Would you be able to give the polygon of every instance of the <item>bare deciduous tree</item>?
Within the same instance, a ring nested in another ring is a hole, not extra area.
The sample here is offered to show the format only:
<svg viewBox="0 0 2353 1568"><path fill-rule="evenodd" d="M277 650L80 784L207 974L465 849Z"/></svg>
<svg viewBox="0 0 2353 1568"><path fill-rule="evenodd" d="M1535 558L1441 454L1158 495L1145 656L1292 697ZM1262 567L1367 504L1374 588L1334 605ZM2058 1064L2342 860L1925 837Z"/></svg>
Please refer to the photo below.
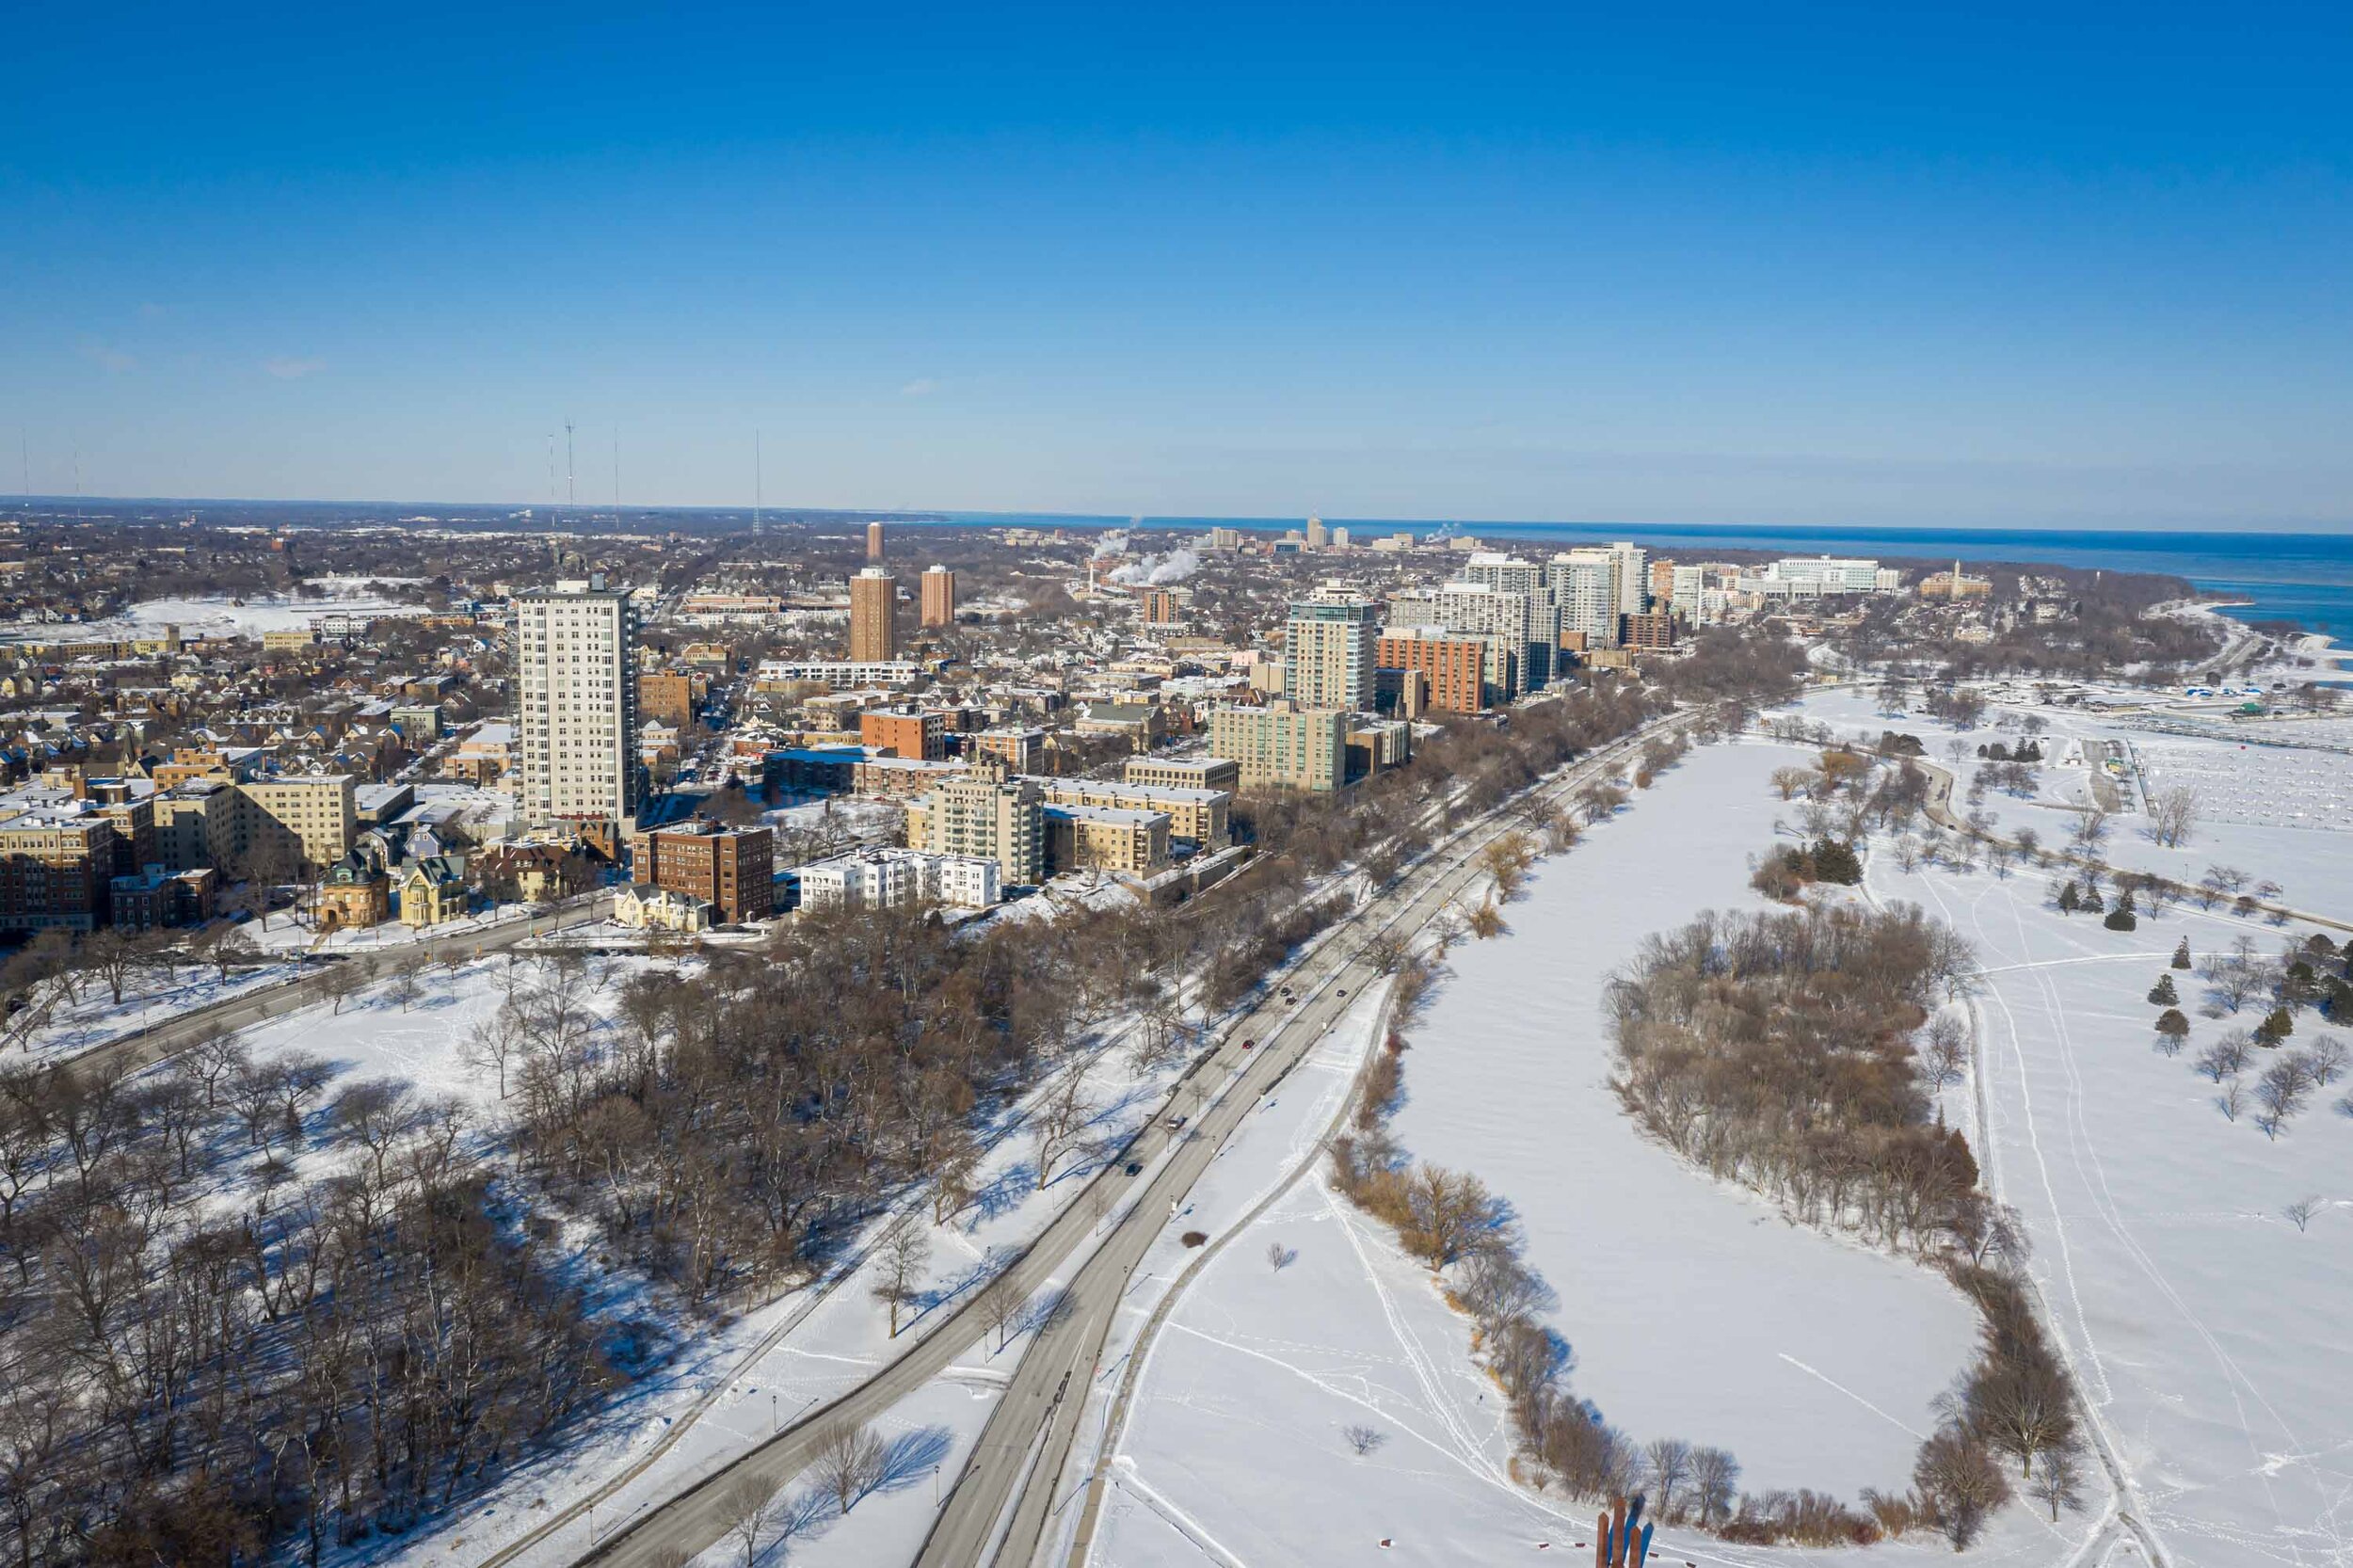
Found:
<svg viewBox="0 0 2353 1568"><path fill-rule="evenodd" d="M1940 1012L1930 1022L1918 1051L1922 1074L1933 1089L1961 1081L1968 1060L1968 1026L1960 1016L1948 1012Z"/></svg>
<svg viewBox="0 0 2353 1568"><path fill-rule="evenodd" d="M2234 1122L2245 1107L2246 1098L2243 1081L2234 1076L2223 1083L2214 1102L2229 1121Z"/></svg>
<svg viewBox="0 0 2353 1568"><path fill-rule="evenodd" d="M728 1534L743 1548L744 1568L758 1568L760 1550L768 1536L777 1510L776 1499L769 1485L748 1475L731 1484L723 1501L723 1515Z"/></svg>
<svg viewBox="0 0 2353 1568"><path fill-rule="evenodd" d="M889 1338L897 1336L901 1309L915 1303L930 1260L929 1233L911 1222L901 1222L884 1240L879 1251L876 1280L870 1293L889 1309Z"/></svg>
<svg viewBox="0 0 2353 1568"><path fill-rule="evenodd" d="M883 1480L887 1460L887 1447L869 1428L842 1423L828 1429L817 1439L810 1468L815 1483L833 1498L841 1513L846 1514Z"/></svg>
<svg viewBox="0 0 2353 1568"><path fill-rule="evenodd" d="M2322 1206L2322 1200L2316 1196L2306 1196L2289 1204L2282 1208L2282 1215L2295 1224L2300 1234L2306 1230L2310 1221Z"/></svg>
<svg viewBox="0 0 2353 1568"><path fill-rule="evenodd" d="M2081 1465L2074 1448L2055 1447L2041 1451L2035 1462L2031 1488L2034 1496L2048 1507L2052 1522L2056 1523L2062 1509L2077 1512L2084 1505Z"/></svg>
<svg viewBox="0 0 2353 1568"><path fill-rule="evenodd" d="M1096 1112L1086 1087L1084 1062L1080 1062L1064 1068L1041 1094L1032 1116L1036 1140L1035 1188L1043 1190L1064 1157L1076 1151L1083 1141L1084 1132Z"/></svg>
<svg viewBox="0 0 2353 1568"><path fill-rule="evenodd" d="M2172 849L2185 846L2190 840L2198 821L2201 796L2194 787L2185 784L2162 790L2149 800L2150 835L2156 843Z"/></svg>
<svg viewBox="0 0 2353 1568"><path fill-rule="evenodd" d="M1691 1481L1693 1500L1699 1525L1704 1528L1712 1528L1729 1517L1737 1496L1740 1466L1732 1454L1721 1448L1702 1446L1691 1452Z"/></svg>
<svg viewBox="0 0 2353 1568"><path fill-rule="evenodd" d="M1353 1453L1360 1457L1368 1456L1385 1443L1387 1434L1367 1425L1352 1424L1342 1429L1342 1435Z"/></svg>

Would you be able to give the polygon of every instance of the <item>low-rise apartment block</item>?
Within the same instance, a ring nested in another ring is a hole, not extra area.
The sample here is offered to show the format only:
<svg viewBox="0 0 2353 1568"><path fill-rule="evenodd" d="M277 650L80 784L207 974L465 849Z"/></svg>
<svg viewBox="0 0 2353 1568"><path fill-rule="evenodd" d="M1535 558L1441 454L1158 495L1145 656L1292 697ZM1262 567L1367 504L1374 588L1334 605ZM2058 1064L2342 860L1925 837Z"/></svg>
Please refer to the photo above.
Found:
<svg viewBox="0 0 2353 1568"><path fill-rule="evenodd" d="M889 752L900 758L937 762L946 757L947 713L935 710L898 709L861 712L857 723L860 744Z"/></svg>
<svg viewBox="0 0 2353 1568"><path fill-rule="evenodd" d="M1162 812L1088 805L1048 805L1044 809L1048 873L1095 868L1140 877L1154 875L1168 865L1170 818Z"/></svg>
<svg viewBox="0 0 2353 1568"><path fill-rule="evenodd" d="M1211 757L1185 760L1174 760L1141 756L1128 759L1123 766L1123 781L1128 784L1231 792L1241 787L1241 765L1230 758Z"/></svg>
<svg viewBox="0 0 2353 1568"><path fill-rule="evenodd" d="M938 855L905 849L879 847L859 850L799 868L800 904L803 909L897 907L923 901L965 908L986 908L1001 901L1001 871L992 858Z"/></svg>
<svg viewBox="0 0 2353 1568"><path fill-rule="evenodd" d="M1077 806L1115 808L1159 814L1168 818L1170 837L1207 848L1223 848L1228 840L1231 796L1228 791L1074 778L1042 777L1035 780L1048 808Z"/></svg>
<svg viewBox="0 0 2353 1568"><path fill-rule="evenodd" d="M113 873L113 825L83 801L27 808L0 821L0 931L34 931L55 928L82 933L95 931L105 922L108 886Z"/></svg>

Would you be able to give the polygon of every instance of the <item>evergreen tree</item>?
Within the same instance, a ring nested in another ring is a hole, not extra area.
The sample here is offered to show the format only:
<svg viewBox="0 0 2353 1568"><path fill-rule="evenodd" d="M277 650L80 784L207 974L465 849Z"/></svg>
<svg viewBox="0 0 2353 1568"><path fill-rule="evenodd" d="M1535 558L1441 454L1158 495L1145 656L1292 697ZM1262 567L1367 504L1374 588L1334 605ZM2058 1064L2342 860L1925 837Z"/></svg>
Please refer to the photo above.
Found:
<svg viewBox="0 0 2353 1568"><path fill-rule="evenodd" d="M2170 961L2170 967L2175 969L2186 970L2192 968L2192 960L2188 942L2185 935L2179 942Z"/></svg>
<svg viewBox="0 0 2353 1568"><path fill-rule="evenodd" d="M2152 1004L2167 1008L2178 1005L2179 996L2170 973L2161 974L2158 981L2149 993L2147 1000Z"/></svg>

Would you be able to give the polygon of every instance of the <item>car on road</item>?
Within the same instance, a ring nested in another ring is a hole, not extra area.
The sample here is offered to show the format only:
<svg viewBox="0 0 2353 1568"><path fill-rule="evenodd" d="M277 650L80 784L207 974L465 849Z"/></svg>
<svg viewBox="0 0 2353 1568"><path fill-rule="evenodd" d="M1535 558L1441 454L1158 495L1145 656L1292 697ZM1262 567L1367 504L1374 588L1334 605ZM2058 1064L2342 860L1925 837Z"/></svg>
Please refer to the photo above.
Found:
<svg viewBox="0 0 2353 1568"><path fill-rule="evenodd" d="M1343 999L1347 997L1348 991L1344 986L1337 989L1337 997Z"/></svg>
<svg viewBox="0 0 2353 1568"><path fill-rule="evenodd" d="M1168 1118L1164 1123L1165 1128L1171 1131L1181 1130L1187 1124L1189 1118L1183 1115L1178 1115Z"/></svg>
<svg viewBox="0 0 2353 1568"><path fill-rule="evenodd" d="M1254 1049L1256 1045L1255 1039L1246 1039L1241 1042L1241 1050L1248 1051Z"/></svg>
<svg viewBox="0 0 2353 1568"><path fill-rule="evenodd" d="M1124 1174L1131 1177L1139 1175L1143 1167L1140 1161L1128 1161L1124 1168Z"/></svg>

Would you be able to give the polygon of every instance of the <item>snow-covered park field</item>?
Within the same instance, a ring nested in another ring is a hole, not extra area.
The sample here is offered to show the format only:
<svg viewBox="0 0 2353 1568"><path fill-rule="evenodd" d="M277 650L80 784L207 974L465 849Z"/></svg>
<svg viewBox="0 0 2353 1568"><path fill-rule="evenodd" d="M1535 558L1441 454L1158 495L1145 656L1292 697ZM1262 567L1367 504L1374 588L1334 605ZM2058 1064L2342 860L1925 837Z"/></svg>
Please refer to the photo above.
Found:
<svg viewBox="0 0 2353 1568"><path fill-rule="evenodd" d="M1734 1448L1749 1487L1902 1488L1932 1400L1967 1361L1976 1319L1936 1274L1786 1223L1758 1199L1708 1181L1638 1136L1608 1090L1600 986L1644 936L1705 905L1749 905L1748 856L1769 844L1778 805L1766 777L1795 754L1761 744L1700 750L1573 853L1542 862L1503 938L1457 946L1435 1001L1410 1032L1403 1106L1391 1128L1414 1155L1477 1173L1516 1207L1534 1262L1561 1297L1551 1320L1576 1350L1570 1385L1639 1438L1671 1434ZM1511 1472L1512 1432L1494 1383L1475 1364L1471 1326L1377 1224L1341 1201L1320 1173L1295 1186L1202 1273L1158 1338L1113 1468L1113 1497L1092 1560L1108 1565L1380 1560L1437 1563L1512 1561L1591 1539L1583 1510L1519 1484ZM2055 1562L2086 1533L2083 1520L2053 1532L2019 1509L1978 1549L1986 1561ZM1675 1556L1712 1562L1786 1560L1797 1554L1738 1549L1676 1536ZM1360 1457L1342 1435L1353 1424L1380 1432L1379 1446ZM1265 1256L1270 1241L1299 1255L1278 1272ZM1881 1550L1881 1560L1930 1551L1915 1542Z"/></svg>
<svg viewBox="0 0 2353 1568"><path fill-rule="evenodd" d="M2195 1049L2233 1022L2201 1017L2178 1058L2154 1052L2147 992L2181 935L2204 952L2250 934L2267 950L2297 930L2179 908L2128 935L2050 911L2041 874L1902 872L1883 852L1869 858L1869 894L1921 903L1977 942L1988 969L1976 1006L1983 1076L1945 1096L1978 1151L1996 1196L2021 1210L2035 1249L2030 1270L2143 1521L2174 1564L2353 1564L2353 1120L2317 1104L2276 1141L2220 1112ZM1561 1304L1552 1320L1577 1351L1571 1385L1639 1438L1673 1434L1734 1449L1747 1487L1902 1488L1930 1406L1968 1358L1975 1318L1934 1273L1784 1222L1758 1199L1710 1182L1637 1136L1607 1090L1599 985L1642 937L1705 907L1753 906L1746 863L1785 810L1766 781L1793 753L1756 744L1698 752L1573 853L1544 861L1500 939L1456 948L1438 998L1413 1032L1397 1136L1415 1155L1477 1172L1512 1201ZM1297 1185L1199 1277L1158 1341L1113 1469L1113 1498L1092 1561L1119 1566L1338 1560L1380 1551L1382 1561L1504 1561L1569 1547L1591 1535L1508 1474L1511 1436L1463 1320L1381 1229L1316 1181ZM2085 1512L2052 1527L2025 1501L2006 1509L1971 1558L2018 1565L2137 1561L2127 1536L2105 1528L2112 1489L2095 1473ZM2200 847L2265 875L2297 869L2315 901L2333 885L2313 872L2353 847L2344 833L2215 821ZM1672 1557L1704 1564L1946 1558L1932 1537L1834 1555L1737 1547L1674 1535ZM1864 696L1817 696L1807 715L1884 726ZM2125 833L2110 848L2125 863L2188 859ZM1383 1434L1361 1457L1340 1435L1358 1423ZM1267 1240L1299 1252L1279 1272L1262 1256ZM2320 1198L2301 1231L2285 1210Z"/></svg>
<svg viewBox="0 0 2353 1568"><path fill-rule="evenodd" d="M51 639L68 635L90 639L130 639L159 635L166 626L177 626L185 638L259 636L267 632L305 630L316 616L334 613L374 617L426 615L425 608L369 591L370 581L392 587L414 579L377 579L365 580L318 579L324 597L255 596L240 601L228 598L164 598L141 601L108 618L82 623L24 622L0 628L7 640Z"/></svg>
<svg viewBox="0 0 2353 1568"><path fill-rule="evenodd" d="M2353 1119L2330 1112L2342 1080L2273 1142L2245 1114L2228 1121L2215 1104L2218 1087L2191 1067L2206 1043L2249 1020L2196 1016L2187 1048L2173 1058L2153 1050L2154 1008L2144 1000L2181 936L2203 953L2252 930L2268 950L2281 935L2217 914L2177 908L2127 935L2045 908L2041 877L1901 871L1887 856L1873 857L1867 882L1877 896L1920 902L1975 941L1987 970L1977 1006L1987 1128L1971 1130L1995 1195L2022 1212L2034 1243L2033 1272L2086 1395L2148 1508L2148 1522L2180 1564L2353 1564ZM2308 1196L2323 1200L2303 1231L2283 1211ZM2185 1001L2200 988L2181 974Z"/></svg>
<svg viewBox="0 0 2353 1568"><path fill-rule="evenodd" d="M2030 828L2046 847L2065 844L2091 799L2087 765L2077 759L2107 741L2124 745L2152 762L2147 792L2187 782L2200 792L2200 821L2189 841L2179 847L2159 846L2150 836L2148 818L2137 811L2113 817L2100 856L2120 869L2152 872L2192 886L2215 864L2234 867L2253 881L2276 881L2288 906L2353 920L2353 757L2335 752L2164 736L2073 711L1994 709L1978 728L1961 732L1919 713L1885 713L1868 690L1845 689L1813 695L1802 713L1844 739L1873 743L1888 729L1919 737L1931 761L1957 771L1955 811L1985 810L2004 836ZM1977 808L1965 799L1971 776L1986 766L1973 755L1977 744L2021 743L2023 720L2031 712L2049 726L2039 738L2045 754L2032 795L2024 798L1989 787ZM1969 755L1955 764L1948 748L1958 739Z"/></svg>
<svg viewBox="0 0 2353 1568"><path fill-rule="evenodd" d="M1407 1100L1393 1128L1416 1156L1479 1174L1518 1208L1533 1263L1562 1298L1554 1322L1578 1354L1571 1385L1640 1440L1671 1435L1731 1449L1751 1489L1808 1486L1851 1498L1865 1486L1901 1489L1931 1400L1967 1361L1975 1317L1938 1275L1843 1240L1789 1225L1764 1201L1696 1177L1677 1157L1639 1135L1608 1086L1612 1051L1604 1022L1604 986L1650 934L1677 926L1700 908L1762 907L1747 885L1750 856L1769 846L1779 804L1767 776L1803 758L1788 748L1756 744L1702 749L1577 852L1544 862L1524 899L1507 908L1508 937L1463 944L1406 1060Z"/></svg>

